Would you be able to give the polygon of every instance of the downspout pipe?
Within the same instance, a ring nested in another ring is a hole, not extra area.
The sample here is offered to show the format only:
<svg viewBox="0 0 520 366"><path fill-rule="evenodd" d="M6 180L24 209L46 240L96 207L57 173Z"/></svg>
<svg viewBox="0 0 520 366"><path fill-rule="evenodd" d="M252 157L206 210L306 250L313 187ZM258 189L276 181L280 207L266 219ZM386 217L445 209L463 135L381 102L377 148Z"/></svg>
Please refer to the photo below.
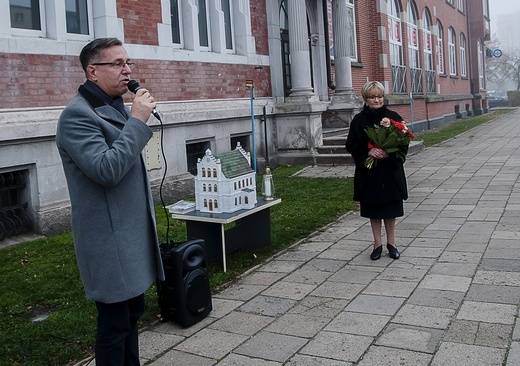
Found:
<svg viewBox="0 0 520 366"><path fill-rule="evenodd" d="M332 76L331 58L330 51L329 27L327 3L327 0L322 0L324 30L325 46L326 61L327 71L327 82L329 89L334 90L336 89L336 85L333 83Z"/></svg>
<svg viewBox="0 0 520 366"><path fill-rule="evenodd" d="M471 27L471 18L472 14L470 14L469 1L467 0L465 1L466 11L466 21L468 32L468 37L469 41L467 42L468 46L468 51L470 63L469 68L470 90L472 95L472 99L471 103L474 111L476 106L475 99L476 95L480 93L479 85L475 86L474 79L475 76L473 60L473 43ZM478 77L478 69L477 72L477 79ZM483 6L487 5L483 3Z"/></svg>

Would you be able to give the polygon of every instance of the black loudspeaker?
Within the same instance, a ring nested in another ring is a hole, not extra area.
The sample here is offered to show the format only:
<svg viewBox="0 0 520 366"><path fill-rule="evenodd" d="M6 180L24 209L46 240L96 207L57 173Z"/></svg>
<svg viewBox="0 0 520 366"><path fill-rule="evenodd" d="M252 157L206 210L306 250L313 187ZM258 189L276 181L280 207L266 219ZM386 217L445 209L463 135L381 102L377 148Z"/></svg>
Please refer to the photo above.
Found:
<svg viewBox="0 0 520 366"><path fill-rule="evenodd" d="M211 292L204 242L202 239L196 239L173 245L165 243L160 244L161 255L165 273L165 281L157 281L157 288L158 300L161 313L161 322L173 321L182 326L187 327L196 323L206 317L212 309Z"/></svg>

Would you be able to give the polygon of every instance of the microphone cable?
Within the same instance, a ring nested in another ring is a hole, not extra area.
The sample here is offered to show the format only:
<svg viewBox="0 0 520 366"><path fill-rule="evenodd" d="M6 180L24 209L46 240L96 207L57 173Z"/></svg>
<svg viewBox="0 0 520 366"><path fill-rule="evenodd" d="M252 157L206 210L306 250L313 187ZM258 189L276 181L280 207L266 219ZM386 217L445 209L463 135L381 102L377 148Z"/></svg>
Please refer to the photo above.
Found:
<svg viewBox="0 0 520 366"><path fill-rule="evenodd" d="M169 238L170 223L168 210L166 208L164 201L162 192L168 168L166 157L164 149L164 127L162 119L156 109L153 109L152 113L156 119L160 122L160 139L161 153L164 163L164 170L161 182L159 188L159 194L161 203L165 212L167 228L166 229L166 243L168 247L170 243ZM135 80L130 80L127 85L129 91L135 94L141 88L139 82Z"/></svg>
<svg viewBox="0 0 520 366"><path fill-rule="evenodd" d="M164 169L162 179L159 188L159 194L161 203L165 214L166 220L166 243L169 248L170 243L169 236L170 224L169 213L166 207L163 197L163 193L162 193L167 173L168 166L164 149L164 126L161 118L157 118L160 123L160 139L161 153L164 163Z"/></svg>

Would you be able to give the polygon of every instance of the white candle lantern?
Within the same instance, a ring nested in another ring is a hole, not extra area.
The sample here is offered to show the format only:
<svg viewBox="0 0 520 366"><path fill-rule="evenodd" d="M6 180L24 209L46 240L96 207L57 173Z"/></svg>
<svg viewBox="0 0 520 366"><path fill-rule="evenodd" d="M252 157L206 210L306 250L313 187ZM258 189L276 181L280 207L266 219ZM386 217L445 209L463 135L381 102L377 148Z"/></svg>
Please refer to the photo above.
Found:
<svg viewBox="0 0 520 366"><path fill-rule="evenodd" d="M262 180L262 196L263 196L265 200L272 200L274 195L275 190L273 178L271 172L269 168L266 168L266 172L263 177Z"/></svg>

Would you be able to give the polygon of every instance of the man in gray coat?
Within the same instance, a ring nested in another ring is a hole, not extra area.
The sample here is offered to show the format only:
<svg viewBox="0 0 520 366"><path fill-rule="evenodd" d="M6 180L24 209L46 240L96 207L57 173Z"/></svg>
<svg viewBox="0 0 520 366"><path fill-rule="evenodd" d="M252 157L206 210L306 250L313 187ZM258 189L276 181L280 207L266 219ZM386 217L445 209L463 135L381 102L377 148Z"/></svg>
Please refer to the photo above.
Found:
<svg viewBox="0 0 520 366"><path fill-rule="evenodd" d="M144 314L144 292L158 279L164 279L164 275L155 227L154 207L147 173L141 151L152 136L152 131L146 124L155 105L155 100L145 88L136 91L130 111L123 103L122 96L129 91L127 87L133 65L121 41L115 38L94 39L81 50L80 59L87 81L79 87L79 92L63 111L58 122L56 141L67 180L71 203L73 240L81 277L88 300L95 301L98 312L96 346L96 366L115 365L139 365L137 320Z"/></svg>

